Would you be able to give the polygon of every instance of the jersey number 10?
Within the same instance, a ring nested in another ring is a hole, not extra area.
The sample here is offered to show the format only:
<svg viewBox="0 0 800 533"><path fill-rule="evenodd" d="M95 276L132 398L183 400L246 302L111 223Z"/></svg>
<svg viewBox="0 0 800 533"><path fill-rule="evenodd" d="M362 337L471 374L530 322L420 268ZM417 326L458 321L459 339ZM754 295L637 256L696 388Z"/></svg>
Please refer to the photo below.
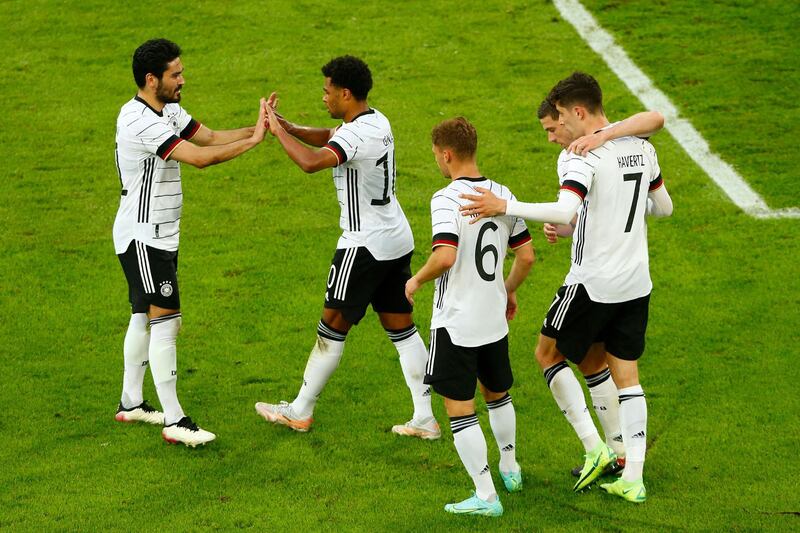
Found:
<svg viewBox="0 0 800 533"><path fill-rule="evenodd" d="M376 206L384 206L390 204L389 189L389 183L390 177L388 157L389 152L387 151L383 156L376 161L376 167L383 166L384 174L384 189L382 198L371 200L371 205ZM396 178L394 165L393 164L392 173L392 193L394 193ZM392 161L394 162L394 151L393 153Z"/></svg>

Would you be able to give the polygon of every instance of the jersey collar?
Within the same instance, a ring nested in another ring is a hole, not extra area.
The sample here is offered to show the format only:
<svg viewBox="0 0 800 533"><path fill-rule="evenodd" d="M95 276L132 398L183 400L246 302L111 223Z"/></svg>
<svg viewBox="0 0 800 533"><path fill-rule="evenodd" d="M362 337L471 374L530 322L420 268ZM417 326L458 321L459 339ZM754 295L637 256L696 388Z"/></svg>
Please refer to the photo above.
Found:
<svg viewBox="0 0 800 533"><path fill-rule="evenodd" d="M460 177L455 180L456 181L461 181L461 180L473 182L485 181L486 179L487 178L480 176L482 177Z"/></svg>
<svg viewBox="0 0 800 533"><path fill-rule="evenodd" d="M151 106L143 99L137 95L136 95L134 99L135 100L141 103L151 110L154 113L160 117L163 117L163 109L161 112L157 111Z"/></svg>
<svg viewBox="0 0 800 533"><path fill-rule="evenodd" d="M355 116L351 121L352 122L359 118L359 117L375 113L375 110L373 109L368 109L368 110L361 113Z"/></svg>

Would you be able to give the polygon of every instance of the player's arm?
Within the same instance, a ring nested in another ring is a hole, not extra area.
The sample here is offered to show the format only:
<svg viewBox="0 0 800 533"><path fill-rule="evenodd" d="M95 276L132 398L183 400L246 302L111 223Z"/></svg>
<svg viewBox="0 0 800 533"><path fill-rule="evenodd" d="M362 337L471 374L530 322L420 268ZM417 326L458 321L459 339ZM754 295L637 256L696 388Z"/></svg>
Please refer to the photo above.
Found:
<svg viewBox="0 0 800 533"><path fill-rule="evenodd" d="M517 310L517 304L516 291L527 277L535 261L535 255L533 247L529 237L528 240L522 244L512 249L514 256L514 261L508 275L505 280L505 286L507 294L507 303L506 316L507 320L511 320L515 317Z"/></svg>
<svg viewBox="0 0 800 533"><path fill-rule="evenodd" d="M316 150L311 149L300 142L292 135L288 133L281 124L274 110L271 106L266 106L269 123L270 131L279 141L289 157L306 173L313 173L323 169L338 166L339 160L336 154L328 148L323 148Z"/></svg>
<svg viewBox="0 0 800 533"><path fill-rule="evenodd" d="M324 147L335 133L335 128L322 128L298 125L287 120L277 111L278 97L276 92L272 92L267 102L272 109L280 125L288 133L306 144L317 147Z"/></svg>
<svg viewBox="0 0 800 533"><path fill-rule="evenodd" d="M462 194L461 197L472 201L473 203L460 207L462 216L473 216L469 223L473 223L483 218L499 215L517 216L524 219L555 224L569 224L575 216L583 200L580 196L568 189L562 188L559 193L558 201L546 203L526 203L513 200L506 200L499 198L487 189L476 186L475 190L483 194L478 195L472 194Z"/></svg>
<svg viewBox="0 0 800 533"><path fill-rule="evenodd" d="M627 136L650 137L662 129L664 125L664 117L659 111L648 111L635 114L619 122L611 127L597 132L593 134L580 137L570 144L566 151L585 156L592 150L602 145L607 141Z"/></svg>
<svg viewBox="0 0 800 533"><path fill-rule="evenodd" d="M209 128L202 124L196 134L191 138L191 142L200 146L213 146L227 144L251 137L255 130L255 126L241 128L237 129L216 131Z"/></svg>
<svg viewBox="0 0 800 533"><path fill-rule="evenodd" d="M236 157L256 146L263 140L266 130L266 101L262 98L257 122L249 136L226 144L207 146L198 145L191 142L184 142L180 139L174 139L175 144L167 147L160 155L165 160L169 158L201 168L227 161Z"/></svg>
<svg viewBox="0 0 800 533"><path fill-rule="evenodd" d="M664 217L671 216L673 211L673 204L670 196L668 193L660 175L655 181L651 183L647 201L647 215L657 217Z"/></svg>
<svg viewBox="0 0 800 533"><path fill-rule="evenodd" d="M577 221L577 216L575 216L569 224L557 224L543 223L543 232L549 243L553 244L557 242L559 237L571 237L576 227Z"/></svg>
<svg viewBox="0 0 800 533"><path fill-rule="evenodd" d="M405 293L406 297L411 304L414 305L413 296L423 284L435 279L439 277L450 269L456 261L457 253L457 248L449 245L439 245L434 248L431 255L423 267L411 278L406 282Z"/></svg>

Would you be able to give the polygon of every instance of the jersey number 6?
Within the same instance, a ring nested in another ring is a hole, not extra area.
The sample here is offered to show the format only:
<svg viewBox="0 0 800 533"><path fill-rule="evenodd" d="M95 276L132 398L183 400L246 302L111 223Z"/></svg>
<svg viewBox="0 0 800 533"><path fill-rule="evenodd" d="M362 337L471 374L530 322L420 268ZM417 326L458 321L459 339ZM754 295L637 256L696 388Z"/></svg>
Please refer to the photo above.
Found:
<svg viewBox="0 0 800 533"><path fill-rule="evenodd" d="M476 244L475 255L475 262L478 273L481 278L487 282L491 282L495 280L495 272L499 258L499 253L497 249L492 243L482 247L482 242L484 235L488 230L497 231L498 227L494 222L488 222L483 224L479 232ZM491 273L483 269L483 258L488 252L494 255L494 265Z"/></svg>

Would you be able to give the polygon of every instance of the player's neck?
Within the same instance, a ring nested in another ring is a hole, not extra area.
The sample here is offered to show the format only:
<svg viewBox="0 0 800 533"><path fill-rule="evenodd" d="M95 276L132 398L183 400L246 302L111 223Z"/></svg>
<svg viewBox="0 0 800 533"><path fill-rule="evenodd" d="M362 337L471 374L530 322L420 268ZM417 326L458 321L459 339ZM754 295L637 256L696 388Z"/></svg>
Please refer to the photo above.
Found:
<svg viewBox="0 0 800 533"><path fill-rule="evenodd" d="M450 174L450 179L453 181L463 177L470 178L478 178L483 177L474 161L462 162L457 162L455 161L450 164L448 170Z"/></svg>
<svg viewBox="0 0 800 533"><path fill-rule="evenodd" d="M610 124L608 120L604 114L599 114L597 115L587 115L586 119L584 123L584 128L583 135L589 135L594 133L599 130L604 128Z"/></svg>
<svg viewBox="0 0 800 533"><path fill-rule="evenodd" d="M150 94L140 89L137 93L138 97L146 102L152 109L158 113L161 113L165 105L165 103L158 99L155 94Z"/></svg>
<svg viewBox="0 0 800 533"><path fill-rule="evenodd" d="M359 115L366 112L370 109L368 104L366 100L362 101L356 101L353 105L351 109L346 112L344 117L344 121L349 123L353 120Z"/></svg>

